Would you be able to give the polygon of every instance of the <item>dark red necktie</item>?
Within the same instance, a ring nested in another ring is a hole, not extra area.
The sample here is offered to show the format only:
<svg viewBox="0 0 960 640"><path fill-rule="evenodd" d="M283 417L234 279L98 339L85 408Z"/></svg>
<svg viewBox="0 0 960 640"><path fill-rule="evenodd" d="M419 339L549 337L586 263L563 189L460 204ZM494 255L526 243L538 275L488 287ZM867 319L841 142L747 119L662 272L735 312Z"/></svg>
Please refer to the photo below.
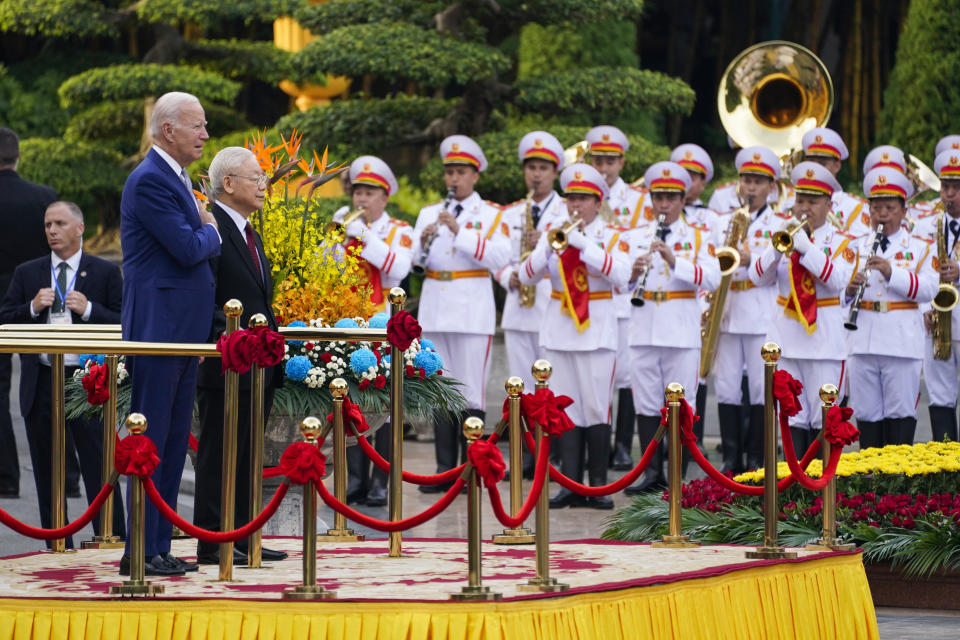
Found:
<svg viewBox="0 0 960 640"><path fill-rule="evenodd" d="M247 221L245 227L246 242L254 264L259 275L262 281L263 277L262 270L252 227L249 221Z"/></svg>

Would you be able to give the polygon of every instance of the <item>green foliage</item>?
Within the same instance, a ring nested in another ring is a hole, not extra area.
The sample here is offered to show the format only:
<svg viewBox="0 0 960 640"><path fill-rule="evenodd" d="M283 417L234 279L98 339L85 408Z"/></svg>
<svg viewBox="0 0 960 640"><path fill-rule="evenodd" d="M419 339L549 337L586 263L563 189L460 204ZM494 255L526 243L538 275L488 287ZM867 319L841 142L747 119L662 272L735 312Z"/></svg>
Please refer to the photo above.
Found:
<svg viewBox="0 0 960 640"><path fill-rule="evenodd" d="M479 81L510 69L510 61L499 51L484 44L462 41L435 31L426 30L408 23L358 24L339 28L312 42L293 56L292 64L297 81L310 81L326 74L342 75L356 77L368 74L391 81L414 81L426 87L441 87L453 82L463 84ZM363 50L358 52L358 43L363 43Z"/></svg>
<svg viewBox="0 0 960 640"><path fill-rule="evenodd" d="M211 2L207 0L143 0L135 4L139 18L152 22L182 23L189 22L210 25L215 25L227 20L242 20L248 24L257 21L270 21L282 15L288 15L301 4L300 0L232 0L228 2Z"/></svg>
<svg viewBox="0 0 960 640"><path fill-rule="evenodd" d="M201 40L193 44L195 50L193 54L199 56L195 63L202 69L217 73L232 79L254 78L269 84L275 84L289 75L289 67L290 53L278 48L272 42L229 39L231 40Z"/></svg>
<svg viewBox="0 0 960 640"><path fill-rule="evenodd" d="M635 51L636 41L636 25L632 23L604 21L570 25L543 25L535 23L526 24L520 32L517 54L517 79L522 81L558 71L599 66L626 67L637 67L640 62Z"/></svg>
<svg viewBox="0 0 960 640"><path fill-rule="evenodd" d="M696 96L693 90L682 81L657 72L626 67L593 67L591 68L575 69L543 75L516 83L517 95L514 103L524 110L546 112L591 112L638 107L657 109L669 113L689 114L692 110Z"/></svg>
<svg viewBox="0 0 960 640"><path fill-rule="evenodd" d="M454 101L398 95L387 98L373 100L355 99L333 102L328 105L314 107L305 112L296 112L283 117L275 125L277 130L286 133L293 129L304 132L304 145L308 148L339 144L348 145L354 154L377 153L402 144L405 138L419 132L435 119L444 117L452 107Z"/></svg>
<svg viewBox="0 0 960 640"><path fill-rule="evenodd" d="M91 0L0 0L0 31L16 31L30 36L39 35L50 37L75 37L82 38L115 34L117 25L110 12L104 7L104 3Z"/></svg>
<svg viewBox="0 0 960 640"><path fill-rule="evenodd" d="M503 204L512 202L523 196L527 189L523 178L521 165L517 155L517 147L522 137L532 129L526 128L487 133L475 138L488 161L488 169L481 174L476 189L483 198ZM626 155L626 163L621 174L628 183L641 175L651 163L669 158L669 148L653 144L639 136L627 135L631 145ZM438 154L430 162L420 175L421 185L434 189L443 190L443 168ZM588 127L559 126L546 129L556 137L565 148L583 139Z"/></svg>
<svg viewBox="0 0 960 640"><path fill-rule="evenodd" d="M955 82L956 69L960 67L960 51L956 44L956 34L960 32L960 13L954 0L912 0L898 44L895 64L885 91L878 140L895 145L924 159L931 158L938 139L956 128L953 114L960 108L960 86Z"/></svg>
<svg viewBox="0 0 960 640"><path fill-rule="evenodd" d="M51 186L56 190L60 198L76 202L89 216L117 201L128 173L121 167L123 157L114 150L93 144L81 142L66 144L59 138L44 139L40 138L21 139L21 158L18 170L26 179ZM88 217L87 223L90 227L95 217Z"/></svg>
<svg viewBox="0 0 960 640"><path fill-rule="evenodd" d="M65 108L89 106L105 100L120 100L150 96L158 96L169 91L182 91L194 94L203 102L218 102L228 104L234 102L241 85L212 72L174 65L128 64L95 68L72 77L62 84L59 90L61 103Z"/></svg>
<svg viewBox="0 0 960 640"><path fill-rule="evenodd" d="M364 23L377 23L403 21L428 26L437 12L443 9L445 2L437 0L329 0L326 2L301 6L294 14L297 21L314 34L321 35L342 27Z"/></svg>
<svg viewBox="0 0 960 640"><path fill-rule="evenodd" d="M601 20L617 20L625 22L635 22L642 16L644 0L594 0L588 3L581 0L500 0L500 5L504 18L511 21L526 20L542 24L570 22L580 25Z"/></svg>

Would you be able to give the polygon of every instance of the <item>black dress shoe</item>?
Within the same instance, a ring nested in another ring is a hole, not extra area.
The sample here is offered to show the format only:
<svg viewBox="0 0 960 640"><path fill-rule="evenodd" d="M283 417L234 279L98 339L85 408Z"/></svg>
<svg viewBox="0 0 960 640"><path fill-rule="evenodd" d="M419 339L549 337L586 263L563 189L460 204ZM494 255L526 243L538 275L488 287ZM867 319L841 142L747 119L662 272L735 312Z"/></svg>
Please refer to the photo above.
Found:
<svg viewBox="0 0 960 640"><path fill-rule="evenodd" d="M609 496L599 496L595 497L586 497L586 506L593 509L604 510L610 510L614 508L614 504L612 500Z"/></svg>
<svg viewBox="0 0 960 640"><path fill-rule="evenodd" d="M65 492L66 497L71 498L80 498L81 494L79 486L72 487L66 487Z"/></svg>
<svg viewBox="0 0 960 640"><path fill-rule="evenodd" d="M157 555L150 558L145 561L144 572L146 576L180 576L185 574L185 570L181 568L172 566L161 555ZM119 564L119 575L130 576L130 557L127 555L123 555Z"/></svg>
<svg viewBox="0 0 960 640"><path fill-rule="evenodd" d="M0 486L0 497L13 498L19 498L19 491L18 487L12 486Z"/></svg>
<svg viewBox="0 0 960 640"><path fill-rule="evenodd" d="M366 504L366 497L365 493L361 490L357 490L349 493L349 490L346 497L346 504L349 505L354 504L361 505Z"/></svg>
<svg viewBox="0 0 960 640"><path fill-rule="evenodd" d="M453 485L449 483L444 484L424 485L419 485L418 489L421 493L430 494L445 493ZM368 497L369 500L369 494Z"/></svg>
<svg viewBox="0 0 960 640"><path fill-rule="evenodd" d="M577 507L586 506L586 498L565 488L561 488L549 501L549 508L554 508Z"/></svg>
<svg viewBox="0 0 960 640"><path fill-rule="evenodd" d="M667 481L662 477L651 479L645 478L639 482L626 488L623 492L627 495L638 495L650 492L663 492L667 487Z"/></svg>
<svg viewBox="0 0 960 640"><path fill-rule="evenodd" d="M219 549L209 553L197 554L197 563L201 565L219 565ZM246 565L248 562L247 554L235 547L233 548L233 565ZM266 560L265 556L260 556Z"/></svg>
<svg viewBox="0 0 960 640"><path fill-rule="evenodd" d="M288 553L284 551L270 549L262 546L261 551L261 559L267 561L280 561L285 559L288 557Z"/></svg>
<svg viewBox="0 0 960 640"><path fill-rule="evenodd" d="M612 461L610 467L614 470L622 470L624 471L633 469L634 464L628 450L623 445L618 443L615 448L612 457Z"/></svg>
<svg viewBox="0 0 960 640"><path fill-rule="evenodd" d="M381 485L375 485L367 492L366 501L367 506L386 506L388 501L386 487Z"/></svg>
<svg viewBox="0 0 960 640"><path fill-rule="evenodd" d="M191 563L186 561L167 552L160 554L164 561L172 566L180 568L187 572L191 572L198 571L199 567L198 563Z"/></svg>

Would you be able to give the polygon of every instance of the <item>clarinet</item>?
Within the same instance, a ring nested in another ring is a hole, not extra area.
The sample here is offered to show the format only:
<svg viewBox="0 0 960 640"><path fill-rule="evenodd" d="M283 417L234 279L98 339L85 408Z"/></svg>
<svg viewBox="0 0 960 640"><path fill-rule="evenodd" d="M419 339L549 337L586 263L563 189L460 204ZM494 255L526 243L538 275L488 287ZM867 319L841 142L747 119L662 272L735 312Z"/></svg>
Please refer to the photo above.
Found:
<svg viewBox="0 0 960 640"><path fill-rule="evenodd" d="M646 282L650 269L650 263L644 269L641 279L631 299L631 303L635 306L642 307L645 303L643 296ZM665 224L665 213L660 213L658 216L657 228L655 234L658 239L662 241L665 239L667 230Z"/></svg>
<svg viewBox="0 0 960 640"><path fill-rule="evenodd" d="M870 273L869 268L863 272L866 277L859 287L851 306L848 319L843 325L848 330L853 331L858 330L857 321L860 304L862 300ZM877 226L876 234L867 260L875 256L884 237L883 232L884 225L880 222Z"/></svg>
<svg viewBox="0 0 960 640"><path fill-rule="evenodd" d="M430 248L438 233L434 233L426 244L422 246L420 255L415 263L411 266L411 272L416 275L423 276L426 272L426 264L428 259ZM449 187L446 197L443 204L443 212L448 211L450 204L453 199L456 192L456 187Z"/></svg>

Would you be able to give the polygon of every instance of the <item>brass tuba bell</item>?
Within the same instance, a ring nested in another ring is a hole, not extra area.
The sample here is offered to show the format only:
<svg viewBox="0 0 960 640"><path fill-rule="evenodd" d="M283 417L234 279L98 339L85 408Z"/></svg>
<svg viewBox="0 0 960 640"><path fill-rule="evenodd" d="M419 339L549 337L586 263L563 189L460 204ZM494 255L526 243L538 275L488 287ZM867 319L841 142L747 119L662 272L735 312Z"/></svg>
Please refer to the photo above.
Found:
<svg viewBox="0 0 960 640"><path fill-rule="evenodd" d="M732 140L741 147L761 145L771 149L781 158L802 147L802 136L812 128L823 125L828 121L834 102L833 85L828 71L820 59L805 47L786 41L768 41L751 46L740 53L728 66L721 79L717 98L719 115L723 127Z"/></svg>

